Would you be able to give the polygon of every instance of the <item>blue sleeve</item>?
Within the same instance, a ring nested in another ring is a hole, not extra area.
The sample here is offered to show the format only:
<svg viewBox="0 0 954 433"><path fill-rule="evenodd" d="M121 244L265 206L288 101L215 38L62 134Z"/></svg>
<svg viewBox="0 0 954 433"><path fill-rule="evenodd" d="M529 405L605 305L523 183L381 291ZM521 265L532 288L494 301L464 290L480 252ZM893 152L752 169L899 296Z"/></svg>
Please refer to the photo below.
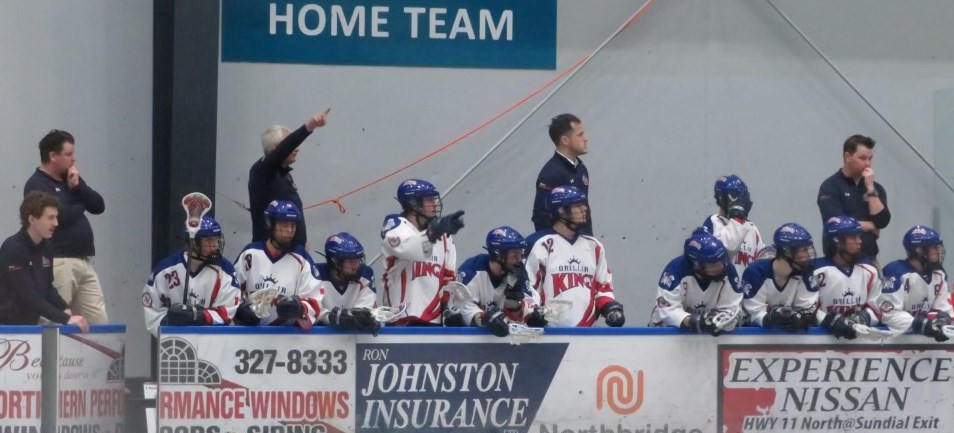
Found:
<svg viewBox="0 0 954 433"><path fill-rule="evenodd" d="M668 291L673 291L681 284L681 280L686 276L686 273L683 264L682 257L677 257L677 258L669 262L660 277L658 285L661 289Z"/></svg>
<svg viewBox="0 0 954 433"><path fill-rule="evenodd" d="M400 215L396 214L389 214L384 219L380 233L381 239L385 239L387 232L400 225L401 223L400 219Z"/></svg>
<svg viewBox="0 0 954 433"><path fill-rule="evenodd" d="M729 264L727 267L727 271L726 278L728 278L731 286L734 292L742 294L742 291L740 285L740 279L737 270L733 265Z"/></svg>
<svg viewBox="0 0 954 433"><path fill-rule="evenodd" d="M760 267L754 266L748 266L743 273L741 287L742 285L742 291L745 299L751 299L757 294L763 285L766 278Z"/></svg>
<svg viewBox="0 0 954 433"><path fill-rule="evenodd" d="M369 281L369 285L368 286L371 291L377 293L376 287L374 273L373 269L369 266L365 265L362 265L360 271L361 277Z"/></svg>
<svg viewBox="0 0 954 433"><path fill-rule="evenodd" d="M892 262L883 268L883 284L882 293L893 293L902 288L903 276L907 272L902 263L896 262Z"/></svg>
<svg viewBox="0 0 954 433"><path fill-rule="evenodd" d="M712 217L711 216L706 218L702 225L702 227L705 231L706 233L713 234L714 230L712 221Z"/></svg>
<svg viewBox="0 0 954 433"><path fill-rule="evenodd" d="M458 281L467 286L477 273L477 269L476 262L477 257L471 257L466 260L457 270L457 277Z"/></svg>

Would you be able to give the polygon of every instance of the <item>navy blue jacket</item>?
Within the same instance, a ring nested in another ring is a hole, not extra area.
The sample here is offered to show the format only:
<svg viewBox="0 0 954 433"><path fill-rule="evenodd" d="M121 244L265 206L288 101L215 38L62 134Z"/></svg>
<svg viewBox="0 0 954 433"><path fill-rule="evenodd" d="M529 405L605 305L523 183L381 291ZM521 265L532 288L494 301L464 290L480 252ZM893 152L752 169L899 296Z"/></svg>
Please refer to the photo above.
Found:
<svg viewBox="0 0 954 433"><path fill-rule="evenodd" d="M868 221L873 223L877 228L882 229L888 225L891 217L885 190L879 183L875 182L874 186L885 208L875 216L870 214L868 204L865 200L866 188L862 179L857 182L844 175L840 168L836 173L825 180L820 187L817 200L823 223L831 217L844 215L849 216L859 221ZM861 236L863 242L861 251L862 255L870 259L875 259L879 251L876 237L872 232L864 231Z"/></svg>
<svg viewBox="0 0 954 433"><path fill-rule="evenodd" d="M100 194L88 186L81 176L78 187L74 190L70 190L67 179L60 181L52 177L38 168L27 181L24 190L24 194L33 191L41 191L55 195L59 199L58 216L58 226L51 240L53 256L63 258L81 258L95 255L94 236L90 223L85 213L102 214L105 209L104 199Z"/></svg>
<svg viewBox="0 0 954 433"><path fill-rule="evenodd" d="M0 247L0 324L23 325L36 325L40 316L57 323L67 324L70 317L64 311L68 306L52 285L53 278L52 265L53 256L50 243L46 239L36 245L23 228L17 233L6 239Z"/></svg>
<svg viewBox="0 0 954 433"><path fill-rule="evenodd" d="M589 180L588 171L582 160L578 157L575 166L566 158L555 151L553 157L543 166L536 180L536 195L531 219L534 225L534 231L539 231L551 228L553 223L546 205L547 197L553 188L566 185L574 186L589 196ZM592 209L588 201L589 212L587 224L581 227L581 234L592 235Z"/></svg>
<svg viewBox="0 0 954 433"><path fill-rule="evenodd" d="M252 225L252 242L264 242L268 236L265 222L264 213L269 203L274 200L292 201L303 213L303 204L291 174L292 167L282 167L283 163L292 152L299 147L310 134L303 125L283 139L272 151L254 163L251 167L249 172L248 187ZM304 246L307 241L306 225L304 219L299 223L294 240L295 244Z"/></svg>

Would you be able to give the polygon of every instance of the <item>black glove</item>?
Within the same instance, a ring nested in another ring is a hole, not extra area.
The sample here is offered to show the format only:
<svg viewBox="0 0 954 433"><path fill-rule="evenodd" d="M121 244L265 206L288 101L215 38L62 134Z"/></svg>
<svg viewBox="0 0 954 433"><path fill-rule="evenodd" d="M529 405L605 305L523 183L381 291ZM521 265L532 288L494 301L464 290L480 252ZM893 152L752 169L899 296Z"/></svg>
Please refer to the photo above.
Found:
<svg viewBox="0 0 954 433"><path fill-rule="evenodd" d="M498 337L505 337L509 335L509 325L504 314L499 309L495 304L490 304L484 313L482 323L483 321L484 326L490 330L492 334Z"/></svg>
<svg viewBox="0 0 954 433"><path fill-rule="evenodd" d="M458 308L445 308L442 313L443 319L443 326L448 327L461 327L466 326L461 312Z"/></svg>
<svg viewBox="0 0 954 433"><path fill-rule="evenodd" d="M537 327L541 328L547 326L548 322L545 317L543 307L538 306L533 309L530 315L527 319L527 326L532 327Z"/></svg>
<svg viewBox="0 0 954 433"><path fill-rule="evenodd" d="M233 318L235 324L247 326L258 326L261 320L253 311L250 303L244 302L239 305Z"/></svg>
<svg viewBox="0 0 954 433"><path fill-rule="evenodd" d="M821 324L822 327L829 330L832 334L839 338L845 338L849 340L854 340L857 336L857 332L853 329L853 325L865 322L857 314L845 314L832 312L826 315Z"/></svg>
<svg viewBox="0 0 954 433"><path fill-rule="evenodd" d="M719 336L723 331L717 327L712 319L712 315L707 312L698 312L690 316L688 324L685 325L684 328L700 333L707 333L713 336Z"/></svg>
<svg viewBox="0 0 954 433"><path fill-rule="evenodd" d="M811 326L815 319L813 310L806 310L785 306L770 308L763 320L763 327L781 329L790 332L806 331Z"/></svg>
<svg viewBox="0 0 954 433"><path fill-rule="evenodd" d="M300 319L304 314L304 307L299 296L295 295L291 296L280 296L276 302L276 314L280 317L286 319Z"/></svg>
<svg viewBox="0 0 954 433"><path fill-rule="evenodd" d="M600 314L604 316L606 324L611 327L621 327L625 322L625 318L623 309L623 305L615 301L611 301L603 306Z"/></svg>
<svg viewBox="0 0 954 433"><path fill-rule="evenodd" d="M915 319L912 325L912 329L928 337L932 337L938 342L944 342L950 340L943 332L941 327L951 325L951 319L946 313L939 313L933 320L924 315L918 315Z"/></svg>
<svg viewBox="0 0 954 433"><path fill-rule="evenodd" d="M370 332L373 336L377 336L382 324L374 318L369 309L365 308L353 308L351 311L351 315L354 319L355 324L358 330L364 332Z"/></svg>
<svg viewBox="0 0 954 433"><path fill-rule="evenodd" d="M205 308L198 306L194 306L177 303L170 306L164 319L164 324L171 326L182 326L205 325L207 324L204 313Z"/></svg>
<svg viewBox="0 0 954 433"><path fill-rule="evenodd" d="M430 242L434 243L438 240L445 234L453 235L457 233L460 229L464 227L464 223L462 217L464 214L464 210L460 210L451 214L432 221L427 231L427 236Z"/></svg>
<svg viewBox="0 0 954 433"><path fill-rule="evenodd" d="M525 268L521 262L514 266L513 274L516 280L513 285L507 286L504 292L505 297L504 308L508 310L514 311L522 309L522 303L528 291L529 281L529 277Z"/></svg>
<svg viewBox="0 0 954 433"><path fill-rule="evenodd" d="M726 216L731 219L734 218L739 218L745 221L752 206L752 202L747 194L745 194L733 199L730 198L726 207Z"/></svg>

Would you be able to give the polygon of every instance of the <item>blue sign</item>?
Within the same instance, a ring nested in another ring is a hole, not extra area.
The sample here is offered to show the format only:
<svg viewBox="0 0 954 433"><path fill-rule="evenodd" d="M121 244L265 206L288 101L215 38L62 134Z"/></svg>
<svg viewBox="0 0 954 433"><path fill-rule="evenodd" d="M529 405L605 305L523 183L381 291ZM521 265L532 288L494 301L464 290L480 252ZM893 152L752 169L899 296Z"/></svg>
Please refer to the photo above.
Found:
<svg viewBox="0 0 954 433"><path fill-rule="evenodd" d="M507 344L357 344L355 423L356 433L406 432L411 433L474 433L497 432L527 433L568 347L567 343L516 345Z"/></svg>
<svg viewBox="0 0 954 433"><path fill-rule="evenodd" d="M281 63L391 66L454 67L521 69L556 69L557 0L305 0L268 1L256 0L222 0L222 62Z"/></svg>

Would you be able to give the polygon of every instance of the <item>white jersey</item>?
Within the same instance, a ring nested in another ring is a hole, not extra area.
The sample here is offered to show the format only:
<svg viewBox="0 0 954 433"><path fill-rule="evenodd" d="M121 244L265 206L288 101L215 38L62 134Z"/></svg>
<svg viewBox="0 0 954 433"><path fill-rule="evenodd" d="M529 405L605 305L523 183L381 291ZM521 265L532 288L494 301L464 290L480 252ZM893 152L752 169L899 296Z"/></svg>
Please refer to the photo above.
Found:
<svg viewBox="0 0 954 433"><path fill-rule="evenodd" d="M816 261L816 268L813 274L819 293L819 305L817 317L820 324L828 313L837 313L848 314L866 312L871 319L871 326L878 324L880 320L880 311L878 307L878 300L881 294L882 284L876 268L867 262L857 263L846 272L841 269L829 258L823 258Z"/></svg>
<svg viewBox="0 0 954 433"><path fill-rule="evenodd" d="M551 228L533 233L527 240L529 248L526 260L526 264L530 285L539 295L540 304L545 305L551 299L569 300L573 305L558 321L549 321L548 326L557 327L589 327L595 323L603 306L615 300L612 284L612 275L607 263L604 245L595 238L587 235L579 235L572 239L565 238Z"/></svg>
<svg viewBox="0 0 954 433"><path fill-rule="evenodd" d="M335 285L330 278L330 269L328 263L319 263L315 267L319 282L319 286L323 294L322 307L329 312L336 307L345 309L362 308L372 309L376 307L376 292L373 271L368 265L362 265L359 269L359 278L355 281L350 281L345 285L340 287Z"/></svg>
<svg viewBox="0 0 954 433"><path fill-rule="evenodd" d="M798 309L809 309L815 306L818 300L818 288L814 286L811 273L793 274L788 278L783 286L779 287L774 279L773 263L775 259L761 259L754 262L748 266L742 276L742 291L744 295L742 305L746 323L755 326L763 326L763 320L769 308L776 307L792 307Z"/></svg>
<svg viewBox="0 0 954 433"><path fill-rule="evenodd" d="M883 315L882 321L891 329L908 331L916 315L932 318L938 313L943 312L954 318L954 309L951 304L951 294L946 279L946 273L942 270L936 270L928 275L923 275L917 272L907 260L896 260L883 268L884 281L882 294L878 305Z"/></svg>
<svg viewBox="0 0 954 433"><path fill-rule="evenodd" d="M310 256L301 246L297 246L291 251L273 257L267 250L264 242L254 242L245 247L235 262L236 280L246 300L257 291L274 289L279 296L299 296L304 307L306 319L312 323L324 318L326 314L321 307L322 294L317 278L314 274L314 265ZM293 326L295 321L285 320L277 315L274 304L269 310L267 316L260 321L260 326L278 325Z"/></svg>
<svg viewBox="0 0 954 433"><path fill-rule="evenodd" d="M382 233L382 252L385 259L384 285L382 305L401 308L402 303L406 308L406 317L395 322L396 325L419 323L441 324L443 307L448 297L442 287L456 278L456 250L452 236L446 234L435 243L429 242L425 230L420 230L404 217L394 215L387 217Z"/></svg>
<svg viewBox="0 0 954 433"><path fill-rule="evenodd" d="M741 313L741 302L743 297L735 267L730 266L726 267L726 275L721 281L700 281L695 275L690 261L684 256L678 256L669 262L663 272L658 283L656 304L650 318L650 326L665 326L680 327L686 317L696 314L706 314L712 311L723 311L731 313L738 317Z"/></svg>
<svg viewBox="0 0 954 433"><path fill-rule="evenodd" d="M747 266L758 258L760 254L765 248L760 232L756 225L750 221L739 221L714 214L707 219L703 225L704 229L722 242L728 251L731 263L735 266L737 274L741 276Z"/></svg>
<svg viewBox="0 0 954 433"><path fill-rule="evenodd" d="M229 325L239 304L241 295L234 278L233 265L226 260L220 260L218 265L209 266L202 263L195 274L188 274L186 253L180 250L159 262L143 290L142 298L146 327L154 336L158 334L158 329L170 306L174 304L184 304L204 307L206 323L210 325ZM187 277L189 292L187 298L184 292Z"/></svg>
<svg viewBox="0 0 954 433"><path fill-rule="evenodd" d="M490 259L488 254L480 254L466 260L460 267L457 274L458 281L465 285L476 303L466 303L460 307L465 325L472 325L475 317L485 312L489 305L494 304L502 310L506 299L505 291L508 286L516 283L516 278L511 275L501 276L498 280L492 277L490 271ZM533 307L539 304L539 294L533 289L528 287L528 292L524 293L524 305L523 312L532 311ZM524 322L528 317L524 314L519 317L513 317L508 314L509 319Z"/></svg>

